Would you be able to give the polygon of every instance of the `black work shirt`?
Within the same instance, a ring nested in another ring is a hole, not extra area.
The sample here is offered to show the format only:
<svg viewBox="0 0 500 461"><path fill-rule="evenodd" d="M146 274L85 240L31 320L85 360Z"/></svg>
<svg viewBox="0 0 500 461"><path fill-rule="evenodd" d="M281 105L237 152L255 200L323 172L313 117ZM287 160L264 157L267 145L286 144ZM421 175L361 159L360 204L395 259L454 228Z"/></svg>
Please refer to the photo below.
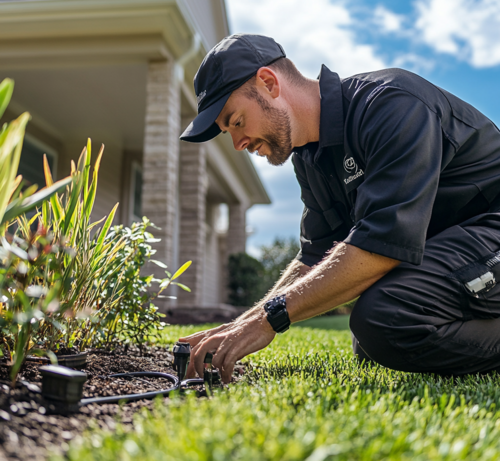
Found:
<svg viewBox="0 0 500 461"><path fill-rule="evenodd" d="M489 210L491 204L500 193L500 131L490 120L470 105L413 73L399 69L389 69L358 75L340 80L338 75L323 65L319 79L321 99L320 140L295 149L292 158L304 205L301 227L301 251L296 258L310 267L321 261L327 251L340 240L367 251L414 264L421 264L426 239L469 218Z"/></svg>

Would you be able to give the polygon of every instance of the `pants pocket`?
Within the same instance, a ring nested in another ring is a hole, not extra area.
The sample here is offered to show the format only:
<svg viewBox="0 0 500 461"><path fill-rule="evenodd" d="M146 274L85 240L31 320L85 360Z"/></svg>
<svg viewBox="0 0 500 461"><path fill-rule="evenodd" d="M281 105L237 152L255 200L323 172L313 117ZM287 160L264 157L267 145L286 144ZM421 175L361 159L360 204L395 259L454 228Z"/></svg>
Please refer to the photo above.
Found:
<svg viewBox="0 0 500 461"><path fill-rule="evenodd" d="M500 251L490 253L449 273L448 277L460 283L462 294L462 309L464 313L465 319L475 319L496 318L500 317Z"/></svg>

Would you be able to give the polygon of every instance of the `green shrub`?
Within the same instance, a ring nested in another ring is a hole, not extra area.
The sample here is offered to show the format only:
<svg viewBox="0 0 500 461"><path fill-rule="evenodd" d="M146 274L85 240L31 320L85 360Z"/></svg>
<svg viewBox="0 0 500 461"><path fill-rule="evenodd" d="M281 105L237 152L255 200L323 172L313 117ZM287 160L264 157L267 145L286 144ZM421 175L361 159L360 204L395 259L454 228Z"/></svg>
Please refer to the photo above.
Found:
<svg viewBox="0 0 500 461"><path fill-rule="evenodd" d="M12 224L27 224L23 214L34 209L73 181L70 176L37 192L36 184L23 191L22 177L17 175L26 125L30 117L28 113L24 113L14 121L4 124L0 130L0 292L0 356L6 350L11 366L11 378L15 381L17 373L28 352L38 352L32 340L33 332L37 330L43 322L48 323L53 322L49 307L58 303L58 298L64 285L61 275L62 260L70 260L70 254L63 241L45 228L41 228L35 233L29 232L25 239L5 234ZM0 118L10 102L14 85L11 80L5 79L0 85Z"/></svg>
<svg viewBox="0 0 500 461"><path fill-rule="evenodd" d="M59 328L59 318L69 313L67 306L64 310L60 309L59 299L69 281L63 279L63 270L64 260L72 257L72 250L67 247L52 234L41 228L27 240L15 238L10 243L4 238L0 251L0 293L1 297L0 340L2 346L7 352L12 366L11 375L13 381L27 354L46 354L41 348L50 351L54 346L37 340L41 337L49 340L53 337L46 334L47 329ZM53 315L57 310L59 315Z"/></svg>
<svg viewBox="0 0 500 461"><path fill-rule="evenodd" d="M166 287L164 283L157 292L152 291L152 283L162 284L165 280L179 286L186 291L190 291L188 287L173 281L174 279L167 271L167 278L163 280L157 280L151 275L141 277L140 271L148 261L166 268L165 264L150 259L156 252L150 244L158 241L146 228L155 227L145 216L141 222L135 223L129 228L122 225L113 227L107 236L106 241L113 242L123 242L114 260L114 264L120 271L112 270L110 274L103 274L111 281L110 286L122 286L119 290L121 294L120 302L115 309L107 314L110 318L102 332L102 343L107 346L118 341L123 341L127 344L134 343L142 347L149 338L157 336L165 324L161 319L166 316L158 312L158 308L154 305L153 300L157 297L166 297L160 294ZM175 274L175 279L189 266L190 262ZM108 295L104 292L103 297Z"/></svg>
<svg viewBox="0 0 500 461"><path fill-rule="evenodd" d="M90 138L79 159L77 166L73 165L72 174L78 177L68 188L64 195L54 195L49 203L43 205L41 220L44 226L50 226L58 237L66 236L75 251L75 257L64 266L65 276L72 283L61 294L61 305L63 310L71 306L73 314L62 319L57 328L52 327L50 344L66 347L78 346L82 351L91 346L110 345L118 340L117 334L122 330L130 340L144 341L146 330L131 322L146 321L160 327L155 307L147 303L143 290L154 281L159 283L158 295L169 286L191 263L185 264L173 277L168 273L163 280L155 280L151 277L141 278L139 272L144 261L153 251L145 246L152 241L152 235L145 236L145 229L150 222L145 220L142 228L136 226L134 235L130 229L111 228L118 204L113 208L108 216L92 224L90 218L96 196L99 168L104 148L100 149L90 180L91 154L91 143ZM45 178L48 185L53 181L46 159L44 159ZM103 226L93 233L94 229L103 222Z"/></svg>

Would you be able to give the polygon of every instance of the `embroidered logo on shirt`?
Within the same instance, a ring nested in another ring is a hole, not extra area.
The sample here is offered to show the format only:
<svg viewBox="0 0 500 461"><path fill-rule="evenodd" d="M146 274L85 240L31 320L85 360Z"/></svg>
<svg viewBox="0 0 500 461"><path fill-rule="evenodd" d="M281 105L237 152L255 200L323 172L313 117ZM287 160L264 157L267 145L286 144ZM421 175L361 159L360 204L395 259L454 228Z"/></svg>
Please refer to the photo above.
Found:
<svg viewBox="0 0 500 461"><path fill-rule="evenodd" d="M197 97L197 102L199 106L206 95L206 90L202 91Z"/></svg>
<svg viewBox="0 0 500 461"><path fill-rule="evenodd" d="M364 175L364 171L361 169L360 169L353 175L349 176L349 177L344 179L345 184L348 184L353 181Z"/></svg>
<svg viewBox="0 0 500 461"><path fill-rule="evenodd" d="M349 157L344 159L344 168L347 173L356 173L358 168L358 167L353 157Z"/></svg>
<svg viewBox="0 0 500 461"><path fill-rule="evenodd" d="M358 167L357 163L356 162L352 156L351 157L345 158L344 159L344 167L345 171L349 174L351 174L351 176L344 178L344 182L346 185L364 175L364 171Z"/></svg>

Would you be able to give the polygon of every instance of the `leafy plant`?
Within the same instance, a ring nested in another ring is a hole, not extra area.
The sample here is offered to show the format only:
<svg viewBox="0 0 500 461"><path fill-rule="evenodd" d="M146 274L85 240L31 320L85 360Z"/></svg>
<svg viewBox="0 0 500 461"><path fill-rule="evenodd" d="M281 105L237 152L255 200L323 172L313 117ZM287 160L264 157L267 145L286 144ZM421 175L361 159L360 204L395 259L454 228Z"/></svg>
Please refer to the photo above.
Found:
<svg viewBox="0 0 500 461"><path fill-rule="evenodd" d="M150 227L156 227L144 216L141 222L133 223L131 228L121 226L114 226L109 233L106 240L113 242L124 241L115 259L115 264L122 268L123 275L119 281L117 272L111 285L122 283L123 289L120 302L114 312L110 313L110 319L105 329L103 340L104 346L109 346L112 342L123 341L127 344L132 343L138 344L141 348L148 339L158 336L165 324L161 319L166 316L159 312L153 302L155 298L173 297L160 295L171 283L177 285L185 290L190 291L188 287L174 281L189 267L191 261L187 262L173 276L166 270L167 277L161 280L155 279L153 275L141 276L140 271L148 261L156 264L166 269L164 264L150 258L157 252L151 247L151 243L158 242L151 233L146 230ZM159 283L156 293L152 288L154 283Z"/></svg>
<svg viewBox="0 0 500 461"><path fill-rule="evenodd" d="M152 297L146 290L154 280L160 284L158 294L167 288L180 273L157 281L150 277L141 277L139 272L146 259L155 252L148 245L154 238L144 230L150 223L145 219L142 228L136 228L134 232L119 226L111 230L118 204L113 208L108 216L99 221L92 223L90 219L96 196L99 169L104 149L102 145L91 174L91 143L90 138L76 165L72 163L72 175L76 178L63 195L56 194L42 208L40 219L43 225L50 227L58 238L67 238L70 245L75 251L74 258L65 260L63 267L65 281L70 280L61 293L61 312L65 312L70 306L72 315L61 318L57 326L53 324L47 327L39 341L56 350L61 347L70 348L77 346L82 351L91 346L102 345L108 346L118 338L118 334L123 332L126 338L141 342L145 341L148 326L160 326L159 315L155 306L148 302L147 297ZM47 185L52 185L52 176L46 158L44 158L44 171ZM23 235L29 232L29 225L21 227ZM187 269L190 262L181 269ZM102 227L95 230L102 223Z"/></svg>
<svg viewBox="0 0 500 461"><path fill-rule="evenodd" d="M14 121L4 124L0 130L0 258L0 292L2 293L0 301L0 340L7 350L12 365L11 376L14 381L27 352L33 349L31 338L33 332L46 317L49 304L56 303L63 282L59 279L61 258L69 258L63 242L47 232L46 228L24 240L6 235L6 231L13 222L21 222L23 214L34 209L73 181L71 176L36 192L38 186L34 185L23 191L22 177L17 174L26 126L30 117L28 113L24 113ZM14 85L12 80L6 78L0 85L0 118L10 102Z"/></svg>
<svg viewBox="0 0 500 461"><path fill-rule="evenodd" d="M51 228L56 236L60 238L64 236L75 251L75 258L65 260L63 278L72 282L65 285L61 297L61 311L71 305L73 315L63 318L57 328L53 326L46 334L46 344L56 348L62 347L71 348L77 345L81 351L93 343L95 335L106 318L105 313L112 312L121 300L120 286L112 283L112 276L121 271L114 261L123 245L124 241L105 242L118 206L117 203L108 216L92 224L90 218L94 205L97 187L99 169L104 147L102 146L97 158L91 176L91 143L90 138L76 165L72 161L72 175L75 179L63 195L56 194L43 205L40 218L43 225ZM51 171L45 156L44 161L44 173L48 187L53 183ZM102 223L102 227L94 231L97 225Z"/></svg>
<svg viewBox="0 0 500 461"><path fill-rule="evenodd" d="M9 237L10 243L4 236L0 250L0 294L1 298L0 309L0 341L2 346L8 353L11 366L11 376L13 382L27 354L48 355L53 359L50 345L44 350L40 349L41 344L35 338L44 336L43 331L48 327L59 328L59 319L68 313L69 305L60 310L59 298L70 281L63 279L63 270L64 260L72 257L73 253L71 249L65 246L64 242L56 239L52 233L48 232L40 226L37 232L32 233L29 240Z"/></svg>

